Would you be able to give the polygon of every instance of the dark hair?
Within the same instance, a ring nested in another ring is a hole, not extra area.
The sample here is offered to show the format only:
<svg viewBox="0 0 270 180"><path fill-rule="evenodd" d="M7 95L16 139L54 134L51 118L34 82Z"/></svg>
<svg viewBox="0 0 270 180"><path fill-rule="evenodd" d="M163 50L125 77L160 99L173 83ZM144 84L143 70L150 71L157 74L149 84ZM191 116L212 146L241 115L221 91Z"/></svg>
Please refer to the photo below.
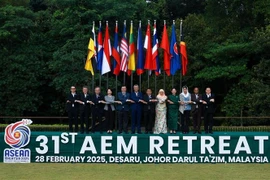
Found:
<svg viewBox="0 0 270 180"><path fill-rule="evenodd" d="M121 88L125 87L126 88L127 88L126 85L122 85Z"/></svg>
<svg viewBox="0 0 270 180"><path fill-rule="evenodd" d="M110 90L113 94L113 92L111 88L108 88L107 91Z"/></svg>
<svg viewBox="0 0 270 180"><path fill-rule="evenodd" d="M204 89L206 90L208 87L211 91L211 87L208 86Z"/></svg>
<svg viewBox="0 0 270 180"><path fill-rule="evenodd" d="M88 90L88 87L87 86L83 86L83 88L87 88Z"/></svg>
<svg viewBox="0 0 270 180"><path fill-rule="evenodd" d="M171 91L174 89L177 91L178 90L174 87L170 89L172 90Z"/></svg>

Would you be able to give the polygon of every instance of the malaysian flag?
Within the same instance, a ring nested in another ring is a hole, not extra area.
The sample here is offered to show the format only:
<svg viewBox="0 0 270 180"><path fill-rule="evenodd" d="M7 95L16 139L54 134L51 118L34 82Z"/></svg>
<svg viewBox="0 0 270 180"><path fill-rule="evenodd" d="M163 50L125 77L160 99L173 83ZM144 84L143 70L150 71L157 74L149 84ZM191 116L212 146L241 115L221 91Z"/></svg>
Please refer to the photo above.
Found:
<svg viewBox="0 0 270 180"><path fill-rule="evenodd" d="M128 46L127 38L126 29L126 20L124 23L123 36L121 40L120 46L121 54L121 61L120 70L126 72L127 72L128 58L129 51Z"/></svg>

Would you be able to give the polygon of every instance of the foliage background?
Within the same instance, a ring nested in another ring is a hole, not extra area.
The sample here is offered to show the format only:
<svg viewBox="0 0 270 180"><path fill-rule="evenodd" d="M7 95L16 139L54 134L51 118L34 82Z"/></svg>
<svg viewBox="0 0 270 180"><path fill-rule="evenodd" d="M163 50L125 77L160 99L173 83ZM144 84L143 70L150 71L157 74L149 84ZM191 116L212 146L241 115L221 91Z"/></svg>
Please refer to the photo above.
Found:
<svg viewBox="0 0 270 180"><path fill-rule="evenodd" d="M242 110L243 116L270 116L270 99L269 95L270 75L270 0L227 0L223 1L209 0L152 0L149 4L142 0L117 1L111 0L38 0L1 0L0 5L0 85L1 89L0 98L0 114L4 116L35 115L65 115L64 106L65 98L71 84L80 87L87 84L90 88L92 76L84 68L87 51L87 46L93 21L102 21L104 26L106 20L109 21L111 39L113 43L113 33L115 20L119 21L120 37L122 30L122 22L133 20L135 24L135 38L138 21L142 19L142 29L146 30L147 19L157 20L159 37L161 37L164 19L171 25L174 18L178 27L183 18L184 30L184 36L187 47L189 63L187 76L183 77L183 84L188 85L191 89L195 86L200 87L202 93L206 86L211 86L217 97L218 108L217 115L234 116L240 116ZM168 94L172 83L172 77L166 77L166 90ZM174 86L180 88L180 71L174 78ZM163 76L158 76L157 81L157 88L163 88ZM115 79L114 75L109 75L109 86L115 87ZM146 73L142 77L143 81L142 86L143 91L147 86ZM150 77L150 87L154 89L154 77ZM106 86L106 75L102 80L102 85ZM134 75L134 83L138 83L139 78ZM119 75L119 86L122 81L123 75ZM179 28L177 28L177 37L179 37ZM95 77L95 84L100 80ZM126 84L130 84L129 78ZM170 26L168 32L170 37ZM162 53L159 58L162 60Z"/></svg>

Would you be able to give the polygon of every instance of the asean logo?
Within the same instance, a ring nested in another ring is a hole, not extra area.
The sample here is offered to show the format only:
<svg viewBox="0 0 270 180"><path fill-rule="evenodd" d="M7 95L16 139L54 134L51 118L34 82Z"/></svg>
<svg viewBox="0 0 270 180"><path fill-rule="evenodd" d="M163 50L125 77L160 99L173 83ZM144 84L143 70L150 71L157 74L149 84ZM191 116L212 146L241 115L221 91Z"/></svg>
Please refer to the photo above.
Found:
<svg viewBox="0 0 270 180"><path fill-rule="evenodd" d="M4 151L4 160L2 161L9 163L19 163L24 162L22 163L30 162L31 157L31 153L30 149L22 149L29 144L30 140L31 133L30 128L26 125L30 125L33 121L29 119L22 119L22 120L15 123L13 123L9 125L5 128L5 134L4 138L5 142L12 148L6 148Z"/></svg>
<svg viewBox="0 0 270 180"><path fill-rule="evenodd" d="M22 119L21 121L8 125L5 129L5 142L10 146L14 148L21 148L26 146L30 141L30 137L31 133L30 128L26 125L29 125L33 122L29 119Z"/></svg>

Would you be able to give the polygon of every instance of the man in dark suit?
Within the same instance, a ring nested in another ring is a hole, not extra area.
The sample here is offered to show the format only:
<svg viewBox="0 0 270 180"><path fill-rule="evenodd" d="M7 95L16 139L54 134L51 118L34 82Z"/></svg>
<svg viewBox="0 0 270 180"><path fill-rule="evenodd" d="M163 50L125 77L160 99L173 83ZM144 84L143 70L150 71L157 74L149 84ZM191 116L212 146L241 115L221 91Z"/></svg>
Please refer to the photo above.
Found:
<svg viewBox="0 0 270 180"><path fill-rule="evenodd" d="M199 88L197 87L195 87L193 92L195 93L191 94L192 107L191 109L193 120L193 126L194 132L193 132L194 134L198 133L201 134L200 127L201 129L201 121L202 105L202 96L203 95L199 94Z"/></svg>
<svg viewBox="0 0 270 180"><path fill-rule="evenodd" d="M117 106L118 116L118 122L119 122L118 126L119 134L121 134L123 130L127 135L128 131L128 117L129 107L129 103L133 101L130 100L130 94L126 92L127 90L126 86L122 86L121 88L121 92L118 92L117 96L118 102L119 100L119 105Z"/></svg>
<svg viewBox="0 0 270 180"><path fill-rule="evenodd" d="M131 116L132 121L132 125L131 130L133 135L135 132L136 127L137 129L137 133L140 134L141 134L141 121L142 107L142 103L144 103L143 99L142 94L143 93L139 92L139 86L137 85L135 85L133 86L134 92L131 93L131 100L133 101L131 105L132 117Z"/></svg>
<svg viewBox="0 0 270 180"><path fill-rule="evenodd" d="M85 132L88 134L89 132L89 122L90 108L90 104L94 104L93 103L91 100L90 94L88 92L88 88L85 86L84 86L80 95L79 101L80 105L80 120L81 124L80 126L80 130L82 134ZM86 125L86 129L84 129L84 124Z"/></svg>
<svg viewBox="0 0 270 180"><path fill-rule="evenodd" d="M143 98L144 102L145 101L143 110L144 115L145 129L145 133L148 134L148 133L152 134L152 131L155 118L155 106L157 101L155 96L152 95L152 90L148 88L146 91L146 93Z"/></svg>
<svg viewBox="0 0 270 180"><path fill-rule="evenodd" d="M66 105L66 109L68 113L69 121L69 131L73 133L73 124L75 124L75 130L74 132L78 132L78 103L79 97L76 93L76 89L75 86L71 86L70 91L70 93L67 98Z"/></svg>
<svg viewBox="0 0 270 180"><path fill-rule="evenodd" d="M202 97L204 108L204 127L206 135L208 133L213 134L212 128L213 126L213 115L215 111L215 96L212 92L211 94L211 88L209 87L207 87L205 91L206 92Z"/></svg>
<svg viewBox="0 0 270 180"><path fill-rule="evenodd" d="M92 106L92 133L95 133L96 127L96 122L100 123L99 124L99 129L101 133L106 129L103 128L105 128L102 122L102 118L104 110L104 103L105 105L104 97L101 93L101 91L100 87L96 87L94 91L95 91L91 99L93 103Z"/></svg>

